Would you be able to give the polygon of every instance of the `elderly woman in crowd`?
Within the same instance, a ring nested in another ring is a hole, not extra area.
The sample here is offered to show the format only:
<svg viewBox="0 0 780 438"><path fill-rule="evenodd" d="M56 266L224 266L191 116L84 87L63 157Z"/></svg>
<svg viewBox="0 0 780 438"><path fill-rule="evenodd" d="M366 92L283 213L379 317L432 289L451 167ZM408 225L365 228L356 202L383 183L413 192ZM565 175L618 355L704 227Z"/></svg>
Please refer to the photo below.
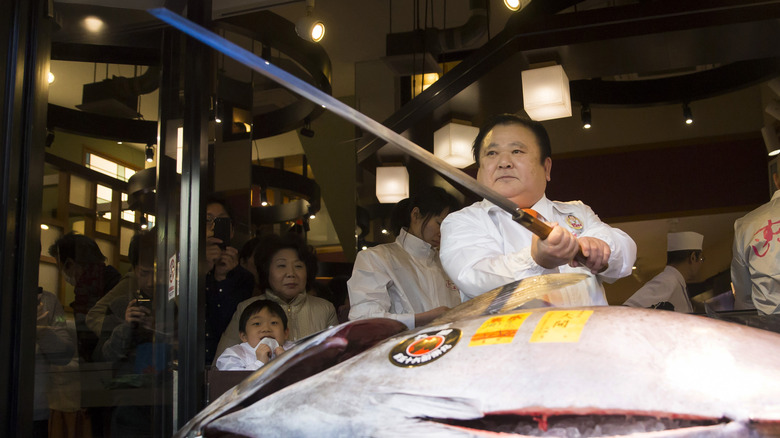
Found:
<svg viewBox="0 0 780 438"><path fill-rule="evenodd" d="M260 287L265 293L240 302L218 345L216 358L227 348L241 343L238 326L241 313L251 303L260 299L266 299L279 303L288 317L289 341L296 341L304 337L338 324L337 314L333 305L327 300L306 294L314 281L317 270L317 262L314 250L303 241L298 234L288 233L282 236L274 235L264 236L257 246L254 256Z"/></svg>

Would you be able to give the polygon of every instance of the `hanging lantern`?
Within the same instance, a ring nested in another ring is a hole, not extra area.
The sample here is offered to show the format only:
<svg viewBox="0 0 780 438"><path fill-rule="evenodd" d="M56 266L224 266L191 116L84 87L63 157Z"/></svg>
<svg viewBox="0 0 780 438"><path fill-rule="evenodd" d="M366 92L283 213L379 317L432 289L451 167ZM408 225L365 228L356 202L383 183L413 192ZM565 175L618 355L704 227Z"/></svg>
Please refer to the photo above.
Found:
<svg viewBox="0 0 780 438"><path fill-rule="evenodd" d="M409 197L409 177L407 169L403 166L389 166L387 167L378 167L376 170L376 195L380 203L396 203L403 199Z"/></svg>
<svg viewBox="0 0 780 438"><path fill-rule="evenodd" d="M554 65L530 70L526 70L521 72L524 109L531 119L540 121L568 117L572 115L568 78L561 65Z"/></svg>
<svg viewBox="0 0 780 438"><path fill-rule="evenodd" d="M462 168L466 167L474 163L472 149L473 143L479 131L477 127L451 122L434 132L434 155L455 167Z"/></svg>

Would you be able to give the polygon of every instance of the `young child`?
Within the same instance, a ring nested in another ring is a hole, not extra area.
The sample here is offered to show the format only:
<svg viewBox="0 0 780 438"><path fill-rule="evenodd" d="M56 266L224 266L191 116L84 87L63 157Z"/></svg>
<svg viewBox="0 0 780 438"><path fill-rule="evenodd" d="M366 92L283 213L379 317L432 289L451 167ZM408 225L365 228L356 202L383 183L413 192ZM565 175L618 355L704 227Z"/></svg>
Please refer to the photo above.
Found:
<svg viewBox="0 0 780 438"><path fill-rule="evenodd" d="M242 343L226 349L217 359L216 366L218 370L257 370L276 356L282 353L293 344L287 344L288 331L286 314L279 304L269 300L257 300L246 307L242 313L239 322L239 332Z"/></svg>

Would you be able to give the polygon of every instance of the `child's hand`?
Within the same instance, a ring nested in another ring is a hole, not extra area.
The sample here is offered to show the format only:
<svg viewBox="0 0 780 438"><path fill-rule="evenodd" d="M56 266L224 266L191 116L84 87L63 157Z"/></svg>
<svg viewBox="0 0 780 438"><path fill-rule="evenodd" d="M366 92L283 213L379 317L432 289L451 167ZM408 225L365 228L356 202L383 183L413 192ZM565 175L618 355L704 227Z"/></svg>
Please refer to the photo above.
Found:
<svg viewBox="0 0 780 438"><path fill-rule="evenodd" d="M256 358L264 364L268 362L271 358L271 354L272 352L270 347L265 344L261 343L257 346L256 353Z"/></svg>
<svg viewBox="0 0 780 438"><path fill-rule="evenodd" d="M282 346L279 346L274 349L274 357L277 356L281 355L285 351Z"/></svg>

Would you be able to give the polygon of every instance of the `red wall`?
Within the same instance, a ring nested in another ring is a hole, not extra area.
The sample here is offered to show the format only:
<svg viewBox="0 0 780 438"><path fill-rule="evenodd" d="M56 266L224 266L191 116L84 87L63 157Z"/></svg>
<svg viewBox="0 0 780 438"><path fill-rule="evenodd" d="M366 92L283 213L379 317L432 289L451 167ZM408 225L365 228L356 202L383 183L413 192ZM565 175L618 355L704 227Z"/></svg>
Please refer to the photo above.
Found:
<svg viewBox="0 0 780 438"><path fill-rule="evenodd" d="M729 139L661 148L625 148L609 154L585 156L554 156L551 180L547 189L548 198L554 200L581 200L590 206L603 219L662 216L675 212L691 212L699 210L735 210L741 207L758 205L767 202L770 196L767 173L767 154L762 138Z"/></svg>

